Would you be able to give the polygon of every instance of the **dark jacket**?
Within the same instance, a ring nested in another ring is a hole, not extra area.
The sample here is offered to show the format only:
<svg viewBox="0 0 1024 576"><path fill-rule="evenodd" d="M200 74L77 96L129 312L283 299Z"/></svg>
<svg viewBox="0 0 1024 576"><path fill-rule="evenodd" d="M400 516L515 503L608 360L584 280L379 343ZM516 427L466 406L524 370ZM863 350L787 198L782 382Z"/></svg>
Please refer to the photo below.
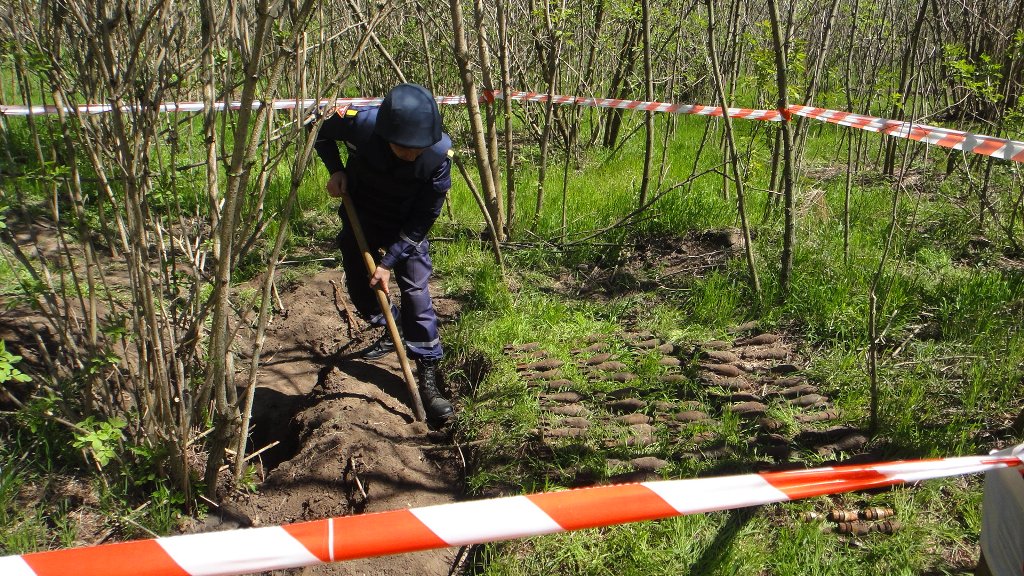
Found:
<svg viewBox="0 0 1024 576"><path fill-rule="evenodd" d="M387 142L373 133L378 108L353 107L340 114L333 114L321 124L315 146L317 152L329 172L346 171L347 188L363 227L388 249L379 264L390 269L398 262L405 260L424 239L442 210L446 195L451 186L451 139L444 133L440 142L425 151L413 162L406 162L396 157ZM338 140L344 142L348 150L347 166L342 162L337 144ZM348 221L341 210L343 220Z"/></svg>

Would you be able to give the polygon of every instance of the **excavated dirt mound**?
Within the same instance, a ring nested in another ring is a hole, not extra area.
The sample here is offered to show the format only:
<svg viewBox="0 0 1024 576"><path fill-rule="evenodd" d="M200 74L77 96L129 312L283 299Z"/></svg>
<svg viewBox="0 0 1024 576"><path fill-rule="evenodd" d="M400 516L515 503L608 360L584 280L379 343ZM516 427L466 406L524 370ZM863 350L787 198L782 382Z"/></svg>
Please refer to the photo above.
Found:
<svg viewBox="0 0 1024 576"><path fill-rule="evenodd" d="M414 420L409 392L395 355L373 362L361 361L358 354L380 334L360 324L349 328L342 271L328 268L280 294L284 309L268 329L254 411L251 452L265 448L255 460L259 482L254 493L235 492L229 496L198 531L289 523L335 516L432 505L456 500L462 493L462 464L446 430L432 430ZM306 568L301 574L344 575L369 574L449 574L457 552L451 548ZM454 302L439 297L435 302L443 323L458 311Z"/></svg>

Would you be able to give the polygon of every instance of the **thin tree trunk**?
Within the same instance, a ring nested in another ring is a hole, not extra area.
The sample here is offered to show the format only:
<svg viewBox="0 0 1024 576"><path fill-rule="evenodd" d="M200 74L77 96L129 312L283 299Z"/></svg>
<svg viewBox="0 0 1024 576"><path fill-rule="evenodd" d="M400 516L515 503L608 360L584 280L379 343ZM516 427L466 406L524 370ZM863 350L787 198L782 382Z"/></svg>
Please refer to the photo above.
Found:
<svg viewBox="0 0 1024 576"><path fill-rule="evenodd" d="M783 114L781 125L783 148L783 168L782 173L784 201L784 233L780 275L780 296L784 301L788 296L790 287L793 263L793 254L795 242L795 201L793 165L793 137L788 110L788 75L786 57L786 42L783 36L777 0L768 0L776 67L776 77L778 93L777 107Z"/></svg>
<svg viewBox="0 0 1024 576"><path fill-rule="evenodd" d="M645 100L649 102L654 100L653 78L651 57L650 16L649 0L640 0L642 21L643 61L645 89ZM653 112L645 111L645 145L643 171L639 196L639 205L646 204L647 197L651 179L652 160L654 144L654 121Z"/></svg>

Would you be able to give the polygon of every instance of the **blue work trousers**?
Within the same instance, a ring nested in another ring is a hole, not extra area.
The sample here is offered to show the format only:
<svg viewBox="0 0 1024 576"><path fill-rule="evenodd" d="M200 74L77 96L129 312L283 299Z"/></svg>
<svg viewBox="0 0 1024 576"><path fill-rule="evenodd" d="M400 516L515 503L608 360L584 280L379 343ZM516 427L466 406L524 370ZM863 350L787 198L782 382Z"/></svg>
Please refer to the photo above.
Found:
<svg viewBox="0 0 1024 576"><path fill-rule="evenodd" d="M412 359L436 360L444 356L438 330L438 322L429 291L429 282L432 272L432 263L429 253L429 242L425 238L407 259L398 263L392 271L400 290L400 309L392 303L392 312L402 330L407 352ZM373 290L369 285L369 278L364 260L354 236L346 225L338 235L337 242L341 252L349 295L359 314L373 325L382 326L387 325ZM375 262L379 262L383 251L387 246L375 233L375 226L364 224L368 246Z"/></svg>

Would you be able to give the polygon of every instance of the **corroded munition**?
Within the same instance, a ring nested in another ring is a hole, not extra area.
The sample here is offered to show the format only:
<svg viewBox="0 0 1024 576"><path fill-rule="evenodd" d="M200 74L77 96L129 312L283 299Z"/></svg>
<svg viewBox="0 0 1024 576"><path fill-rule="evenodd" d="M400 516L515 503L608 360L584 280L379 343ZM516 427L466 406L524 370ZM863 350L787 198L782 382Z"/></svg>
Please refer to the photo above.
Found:
<svg viewBox="0 0 1024 576"><path fill-rule="evenodd" d="M573 428L578 428L585 429L590 427L590 423L588 419L581 417L566 417L559 422L562 426Z"/></svg>
<svg viewBox="0 0 1024 576"><path fill-rule="evenodd" d="M675 350L675 346L671 343L665 343L656 347L655 350L664 354L672 354Z"/></svg>
<svg viewBox="0 0 1024 576"><path fill-rule="evenodd" d="M853 433L833 443L819 447L817 451L819 455L827 456L837 452L858 450L862 448L867 444L868 440L865 435L858 433Z"/></svg>
<svg viewBox="0 0 1024 576"><path fill-rule="evenodd" d="M678 422L695 422L708 420L709 416L704 412L696 410L689 410L676 413L671 417Z"/></svg>
<svg viewBox="0 0 1024 576"><path fill-rule="evenodd" d="M827 397L817 394L807 394L790 400L790 405L801 407L809 407L821 404L828 401Z"/></svg>
<svg viewBox="0 0 1024 576"><path fill-rule="evenodd" d="M565 379L556 379L558 380L544 381L533 381L536 382L543 382L543 386L550 390L559 390L572 388L575 384L573 381Z"/></svg>
<svg viewBox="0 0 1024 576"><path fill-rule="evenodd" d="M590 366L598 365L609 360L613 355L609 353L602 353L593 356L587 359L583 364Z"/></svg>
<svg viewBox="0 0 1024 576"><path fill-rule="evenodd" d="M627 399L615 400L607 403L606 405L609 409L621 412L641 410L646 407L646 403L642 400L634 398L625 398Z"/></svg>
<svg viewBox="0 0 1024 576"><path fill-rule="evenodd" d="M752 402L745 402L733 405L729 407L730 411L738 415L745 416L755 416L764 414L768 408L763 403L751 401Z"/></svg>
<svg viewBox="0 0 1024 576"><path fill-rule="evenodd" d="M547 411L554 414L568 416L583 416L588 414L588 410L583 406L578 404L567 404L565 405L558 405L547 408Z"/></svg>
<svg viewBox="0 0 1024 576"><path fill-rule="evenodd" d="M524 371L544 371L559 368L564 364L564 361L554 358L552 358L526 364L521 364L517 366L517 370Z"/></svg>
<svg viewBox="0 0 1024 576"><path fill-rule="evenodd" d="M728 342L720 340L711 340L703 343L699 346L706 351L716 350L719 351L730 349L732 345Z"/></svg>
<svg viewBox="0 0 1024 576"><path fill-rule="evenodd" d="M858 512L854 510L848 510L834 509L829 512L828 517L829 520L835 522L850 522L858 520L859 516Z"/></svg>
<svg viewBox="0 0 1024 576"><path fill-rule="evenodd" d="M651 402L651 406L655 411L662 412L666 412L677 408L675 403L662 400Z"/></svg>
<svg viewBox="0 0 1024 576"><path fill-rule="evenodd" d="M739 346L754 346L771 344L776 342L780 339L780 335L768 333L764 333L757 335L748 338L737 340L736 344Z"/></svg>
<svg viewBox="0 0 1024 576"><path fill-rule="evenodd" d="M537 379L550 380L557 379L561 378L561 373L559 369L555 368L556 369L544 370L546 371L527 373L527 375L532 379Z"/></svg>
<svg viewBox="0 0 1024 576"><path fill-rule="evenodd" d="M643 349L654 349L658 347L661 343L660 339L655 338L651 338L651 339L634 342L634 346Z"/></svg>
<svg viewBox="0 0 1024 576"><path fill-rule="evenodd" d="M629 368L627 365L621 362L613 361L605 362L595 365L594 368L596 370L614 372L621 371L625 371Z"/></svg>
<svg viewBox="0 0 1024 576"><path fill-rule="evenodd" d="M784 360L790 355L790 351L784 348L776 347L767 347L763 348L759 347L745 350L741 353L743 358L755 360Z"/></svg>
<svg viewBox="0 0 1024 576"><path fill-rule="evenodd" d="M763 430L767 432L777 432L786 429L786 423L777 419L766 417L761 417L755 423Z"/></svg>
<svg viewBox="0 0 1024 576"><path fill-rule="evenodd" d="M576 438L583 437L587 434L587 429L575 428L555 428L557 429L548 430L543 433L544 436L548 438Z"/></svg>
<svg viewBox="0 0 1024 576"><path fill-rule="evenodd" d="M702 364L701 368L709 372L723 376L734 377L742 375L743 371L738 367L732 364Z"/></svg>
<svg viewBox="0 0 1024 576"><path fill-rule="evenodd" d="M790 399L810 394L814 394L818 392L818 388L816 386L806 383L798 384L782 390L778 393L782 397Z"/></svg>
<svg viewBox="0 0 1024 576"><path fill-rule="evenodd" d="M739 357L735 354L727 350L706 350L700 355L703 357L715 363L727 364L738 361Z"/></svg>
<svg viewBox="0 0 1024 576"><path fill-rule="evenodd" d="M649 424L652 419L647 415L640 413L634 413L616 417L613 420L619 423L627 425L640 424Z"/></svg>
<svg viewBox="0 0 1024 576"><path fill-rule="evenodd" d="M586 347L572 350L572 353L577 354L593 353L602 352L609 348L609 344L605 342L598 342Z"/></svg>
<svg viewBox="0 0 1024 576"><path fill-rule="evenodd" d="M681 364L681 360L674 357L667 356L659 359L657 363L661 366L670 367L676 367Z"/></svg>
<svg viewBox="0 0 1024 576"><path fill-rule="evenodd" d="M605 376L605 379L616 382L626 382L634 380L638 378L636 374L628 372L620 372Z"/></svg>
<svg viewBox="0 0 1024 576"><path fill-rule="evenodd" d="M542 346L536 342L531 342L529 343L514 345L509 345L504 348L506 352L528 352L536 350Z"/></svg>
<svg viewBox="0 0 1024 576"><path fill-rule="evenodd" d="M688 380L685 375L679 374L665 374L657 377L658 381L665 383L671 384L675 384L685 382Z"/></svg>
<svg viewBox="0 0 1024 576"><path fill-rule="evenodd" d="M576 392L568 391L559 393L543 395L542 398L549 401L561 403L572 403L577 402L582 398L580 394Z"/></svg>
<svg viewBox="0 0 1024 576"><path fill-rule="evenodd" d="M669 465L669 462L652 456L644 456L646 457L641 457L630 460L630 464L637 470L646 471L657 471Z"/></svg>
<svg viewBox="0 0 1024 576"><path fill-rule="evenodd" d="M792 364L780 364L770 368L769 371L774 374L787 374L801 370L798 367Z"/></svg>
<svg viewBox="0 0 1024 576"><path fill-rule="evenodd" d="M795 420L802 423L808 423L838 419L839 417L839 412L835 410L824 410L826 411L804 413L796 415Z"/></svg>
<svg viewBox="0 0 1024 576"><path fill-rule="evenodd" d="M639 393L639 388L632 386L628 386L626 387L620 388L607 393L607 397L614 399L621 399L630 397L635 395Z"/></svg>
<svg viewBox="0 0 1024 576"><path fill-rule="evenodd" d="M704 374L698 378L698 381L705 386L718 386L733 391L744 391L752 389L752 384L743 378L735 377L724 377L713 374Z"/></svg>
<svg viewBox="0 0 1024 576"><path fill-rule="evenodd" d="M860 511L860 518L867 520L880 520L894 515L894 511L892 508L880 507L870 507Z"/></svg>

